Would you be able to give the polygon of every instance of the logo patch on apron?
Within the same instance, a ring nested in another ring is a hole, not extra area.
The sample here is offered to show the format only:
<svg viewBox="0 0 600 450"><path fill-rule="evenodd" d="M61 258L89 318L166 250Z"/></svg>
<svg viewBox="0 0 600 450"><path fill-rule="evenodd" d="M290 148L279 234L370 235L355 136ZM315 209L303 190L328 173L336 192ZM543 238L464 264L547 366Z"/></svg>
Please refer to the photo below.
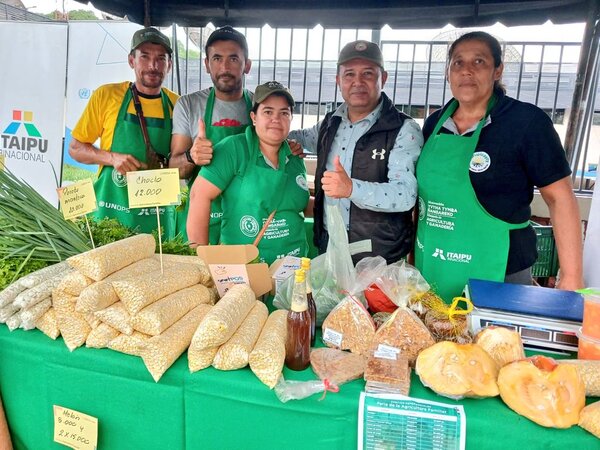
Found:
<svg viewBox="0 0 600 450"><path fill-rule="evenodd" d="M252 216L248 215L244 215L240 220L240 230L245 236L250 237L256 237L259 231L259 225L256 219Z"/></svg>
<svg viewBox="0 0 600 450"><path fill-rule="evenodd" d="M117 170L113 168L112 175L112 180L114 184L118 187L125 187L127 184L127 179L125 175L121 175Z"/></svg>
<svg viewBox="0 0 600 450"><path fill-rule="evenodd" d="M418 220L423 220L425 217L426 212L425 209L425 203L421 196L419 196L418 199L418 205L419 211Z"/></svg>
<svg viewBox="0 0 600 450"><path fill-rule="evenodd" d="M472 157L470 162L469 169L472 172L476 173L480 173L485 171L489 168L491 163L491 159L489 155L485 152L475 152Z"/></svg>
<svg viewBox="0 0 600 450"><path fill-rule="evenodd" d="M296 182L299 187L306 191L310 190L308 188L307 180L302 175L298 175L296 178Z"/></svg>

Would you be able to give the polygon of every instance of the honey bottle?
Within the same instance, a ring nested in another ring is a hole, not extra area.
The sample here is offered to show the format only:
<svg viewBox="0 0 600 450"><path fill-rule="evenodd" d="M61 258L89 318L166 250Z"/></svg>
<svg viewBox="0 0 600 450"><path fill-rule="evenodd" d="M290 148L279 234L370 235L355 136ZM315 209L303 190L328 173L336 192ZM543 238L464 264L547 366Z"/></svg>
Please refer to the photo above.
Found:
<svg viewBox="0 0 600 450"><path fill-rule="evenodd" d="M312 287L310 277L310 267L311 259L303 257L301 260L301 268L305 271L306 284L306 288L308 307L311 319L311 347L313 347L315 343L316 323L316 304L313 295L312 291Z"/></svg>
<svg viewBox="0 0 600 450"><path fill-rule="evenodd" d="M287 367L293 370L304 370L310 363L310 347L311 331L310 326L311 322L309 313L306 293L305 274L302 269L295 270L295 282L293 292L291 307L287 317L287 327L286 354L285 363Z"/></svg>

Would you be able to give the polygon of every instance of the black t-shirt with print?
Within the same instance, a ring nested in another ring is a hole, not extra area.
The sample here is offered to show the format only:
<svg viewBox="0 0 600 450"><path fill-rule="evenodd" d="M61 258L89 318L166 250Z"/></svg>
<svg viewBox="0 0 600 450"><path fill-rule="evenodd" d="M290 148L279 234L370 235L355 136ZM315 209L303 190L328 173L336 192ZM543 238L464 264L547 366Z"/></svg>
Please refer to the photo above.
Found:
<svg viewBox="0 0 600 450"><path fill-rule="evenodd" d="M490 114L491 122L482 129L476 152L484 152L489 158L489 168L477 173L470 171L470 178L479 202L493 216L510 223L520 223L528 220L531 215L530 204L533 198L534 187L544 187L571 174L563 147L550 119L539 107L499 94L498 99ZM510 232L510 247L506 273L510 274L532 266L537 257L535 233L531 227ZM448 107L447 103L443 109L435 112L426 119L423 129L425 141L430 136L442 113ZM452 133L443 127L439 133Z"/></svg>

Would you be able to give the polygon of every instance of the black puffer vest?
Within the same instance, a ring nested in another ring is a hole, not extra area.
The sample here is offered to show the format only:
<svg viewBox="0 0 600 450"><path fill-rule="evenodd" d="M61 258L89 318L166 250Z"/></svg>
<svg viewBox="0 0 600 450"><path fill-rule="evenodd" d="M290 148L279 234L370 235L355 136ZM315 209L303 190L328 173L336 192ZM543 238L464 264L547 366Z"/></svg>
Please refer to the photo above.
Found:
<svg viewBox="0 0 600 450"><path fill-rule="evenodd" d="M372 239L372 252L353 255L354 263L365 257L379 255L385 258L388 263L396 262L411 251L414 240L414 233L412 219L412 211L387 213L361 209L351 203L348 237L350 242ZM396 109L388 97L381 93L383 103L380 117L374 125L357 141L352 162L351 179L385 183L389 181L387 176L389 154L394 145L397 136L407 116ZM318 138L318 158L315 176L314 242L321 254L327 249L328 233L324 226L324 194L321 184L321 179L326 169L326 164L333 141L341 121L341 117L328 113L320 126Z"/></svg>

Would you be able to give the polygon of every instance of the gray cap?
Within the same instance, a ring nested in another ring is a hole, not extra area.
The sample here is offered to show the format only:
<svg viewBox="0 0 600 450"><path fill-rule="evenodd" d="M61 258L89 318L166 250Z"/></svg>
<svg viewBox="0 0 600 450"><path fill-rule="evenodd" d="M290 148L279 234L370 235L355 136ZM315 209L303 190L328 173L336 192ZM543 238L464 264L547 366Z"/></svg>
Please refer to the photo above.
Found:
<svg viewBox="0 0 600 450"><path fill-rule="evenodd" d="M284 86L280 83L276 81L270 81L256 87L254 94L253 101L253 106L262 103L266 98L275 93L279 93L287 99L293 109L295 103L294 99L290 91Z"/></svg>
<svg viewBox="0 0 600 450"><path fill-rule="evenodd" d="M383 56L378 45L372 42L361 40L351 42L345 45L340 52L338 59L337 66L341 65L353 59L357 59L358 58L370 61L376 64L384 70L384 65Z"/></svg>
<svg viewBox="0 0 600 450"><path fill-rule="evenodd" d="M172 54L172 50L170 41L168 37L157 29L152 27L148 27L139 30L134 33L132 38L131 45L131 51L133 51L137 48L142 44L148 42L161 45L166 49L169 54Z"/></svg>

